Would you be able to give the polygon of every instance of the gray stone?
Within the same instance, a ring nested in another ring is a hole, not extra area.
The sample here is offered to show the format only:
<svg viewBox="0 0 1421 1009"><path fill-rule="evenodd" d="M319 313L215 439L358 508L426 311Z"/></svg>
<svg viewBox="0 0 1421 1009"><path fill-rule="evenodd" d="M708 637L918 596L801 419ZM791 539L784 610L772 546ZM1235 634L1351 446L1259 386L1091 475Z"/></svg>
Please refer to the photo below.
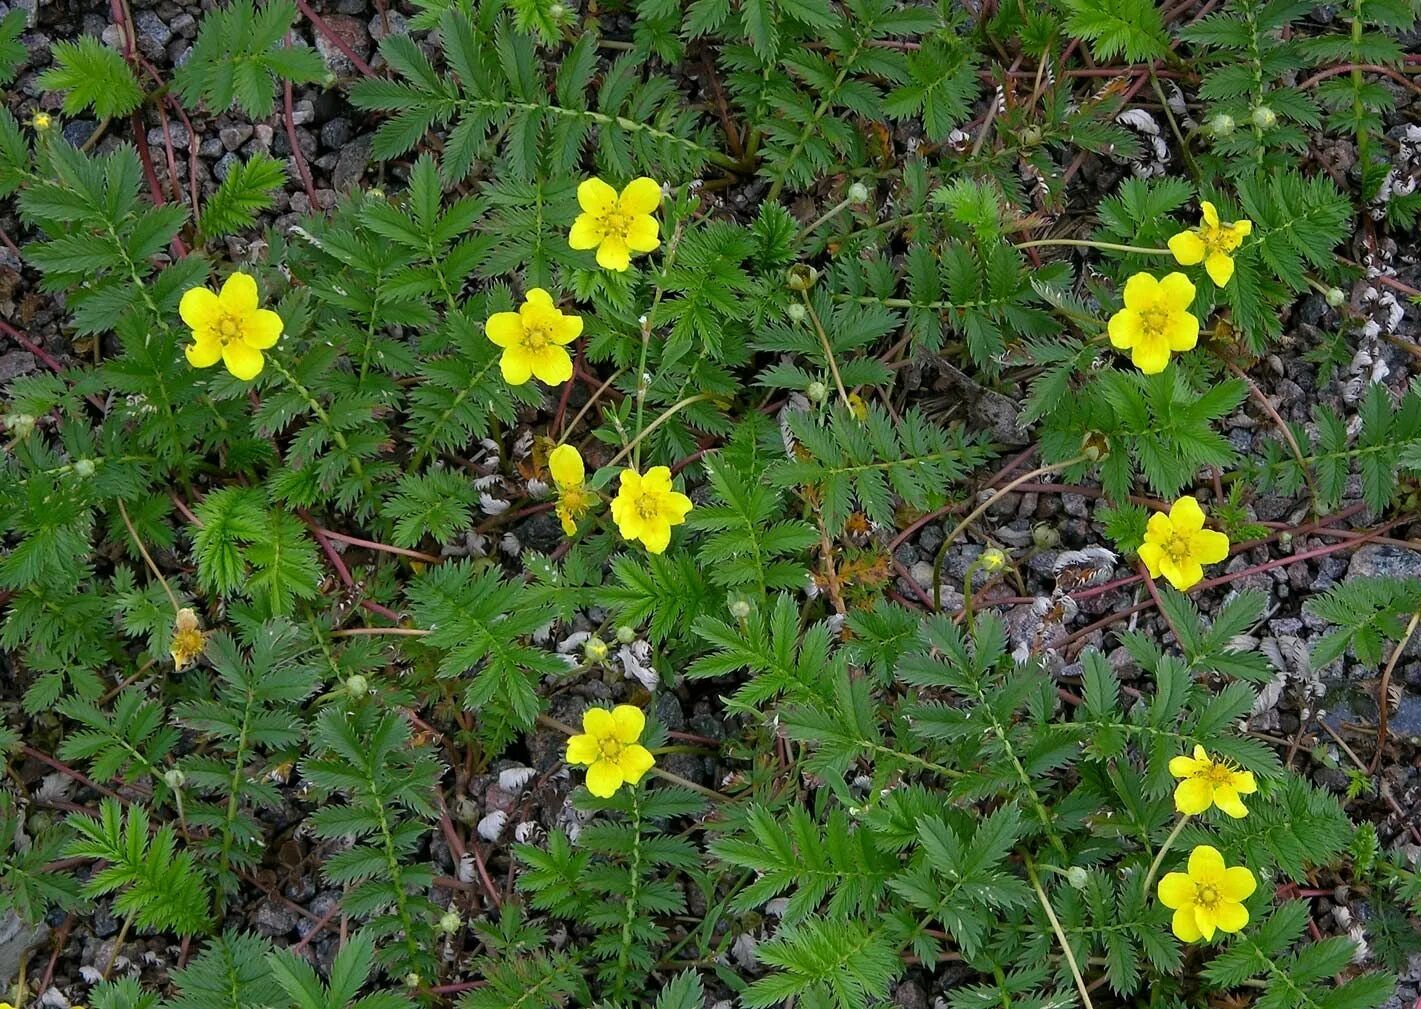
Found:
<svg viewBox="0 0 1421 1009"><path fill-rule="evenodd" d="M1387 577L1421 577L1421 553L1389 544L1370 544L1361 548L1352 556L1347 572L1347 578L1383 576Z"/></svg>
<svg viewBox="0 0 1421 1009"><path fill-rule="evenodd" d="M393 10L388 10L381 14L374 16L369 23L369 33L371 38L378 41L390 35L406 34L408 29L408 22L404 16Z"/></svg>
<svg viewBox="0 0 1421 1009"><path fill-rule="evenodd" d="M0 383L7 382L18 376L30 373L35 370L35 358L29 351L14 351L0 356Z"/></svg>
<svg viewBox="0 0 1421 1009"><path fill-rule="evenodd" d="M913 980L904 980L894 991L893 1004L904 1009L927 1009L928 1003L926 994L921 986Z"/></svg>
<svg viewBox="0 0 1421 1009"><path fill-rule="evenodd" d="M240 123L222 128L219 132L219 136L222 146L228 151L236 151L253 136L253 128L250 124Z"/></svg>
<svg viewBox="0 0 1421 1009"><path fill-rule="evenodd" d="M349 15L333 14L325 16L324 21L329 32L347 48L363 59L368 57L370 49L370 37L361 21ZM315 46L331 73L341 76L349 76L356 72L355 65L335 42L324 31L315 31Z"/></svg>
<svg viewBox="0 0 1421 1009"><path fill-rule="evenodd" d="M213 167L213 172L218 181L223 181L232 170L241 163L241 159L236 153L228 152L221 157Z"/></svg>
<svg viewBox="0 0 1421 1009"><path fill-rule="evenodd" d="M16 976L24 959L30 951L44 942L49 936L49 927L43 923L31 926L23 922L12 910L0 919L0 991L5 991Z"/></svg>
<svg viewBox="0 0 1421 1009"><path fill-rule="evenodd" d="M253 928L260 934L274 938L288 935L295 927L297 920L296 913L281 905L269 900L263 900L259 905L252 919Z"/></svg>
<svg viewBox="0 0 1421 1009"><path fill-rule="evenodd" d="M164 48L172 37L172 32L168 25L152 10L138 10L134 16L134 29L139 50L150 59L161 58L164 54Z"/></svg>
<svg viewBox="0 0 1421 1009"><path fill-rule="evenodd" d="M344 191L350 190L359 183L369 163L371 156L372 141L369 135L356 138L343 147L332 175L331 185L334 189Z"/></svg>
<svg viewBox="0 0 1421 1009"><path fill-rule="evenodd" d="M323 146L333 150L339 150L348 142L352 134L352 129L349 120L344 117L337 117L327 121L320 129L320 139Z"/></svg>

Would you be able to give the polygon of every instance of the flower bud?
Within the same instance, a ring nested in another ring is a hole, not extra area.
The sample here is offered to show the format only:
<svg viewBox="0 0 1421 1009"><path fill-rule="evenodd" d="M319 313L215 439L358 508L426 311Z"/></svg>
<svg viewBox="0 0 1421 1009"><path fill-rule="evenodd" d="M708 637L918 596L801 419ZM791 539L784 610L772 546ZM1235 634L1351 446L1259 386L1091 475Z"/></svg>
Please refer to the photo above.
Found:
<svg viewBox="0 0 1421 1009"><path fill-rule="evenodd" d="M347 694L354 698L364 697L369 691L369 683L366 677L360 674L353 674L346 678L344 684L344 688Z"/></svg>
<svg viewBox="0 0 1421 1009"><path fill-rule="evenodd" d="M372 187L367 190L367 195L371 200L378 201L384 201L387 197L387 193L381 187Z"/></svg>
<svg viewBox="0 0 1421 1009"><path fill-rule="evenodd" d="M449 909L439 920L438 927L443 933L451 935L457 932L462 925L462 920L457 911L453 909Z"/></svg>
<svg viewBox="0 0 1421 1009"><path fill-rule="evenodd" d="M1225 113L1219 113L1210 119L1208 125L1210 132L1217 137L1226 137L1231 135L1237 126L1233 117Z"/></svg>
<svg viewBox="0 0 1421 1009"><path fill-rule="evenodd" d="M846 195L849 201L856 203L863 203L867 201L870 195L868 187L864 184L860 182L855 182L848 187Z"/></svg>
<svg viewBox="0 0 1421 1009"><path fill-rule="evenodd" d="M795 302L787 306L786 313L789 319L793 322L802 322L807 316L807 309L803 304Z"/></svg>
<svg viewBox="0 0 1421 1009"><path fill-rule="evenodd" d="M53 117L48 113L41 111L37 111L32 118L32 126L36 131L41 133L46 132L53 128L54 124Z"/></svg>
<svg viewBox="0 0 1421 1009"><path fill-rule="evenodd" d="M821 404L827 399L828 391L826 384L821 381L814 381L809 384L806 389L806 396L813 402L817 404Z"/></svg>
<svg viewBox="0 0 1421 1009"><path fill-rule="evenodd" d="M1044 521L1033 525L1031 532L1033 543L1039 549L1053 549L1060 544L1061 536L1057 528Z"/></svg>
<svg viewBox="0 0 1421 1009"><path fill-rule="evenodd" d="M1337 308L1344 304L1346 300L1346 295L1340 288L1332 287L1327 290L1325 296L1326 302L1330 307Z"/></svg>
<svg viewBox="0 0 1421 1009"><path fill-rule="evenodd" d="M94 460L86 458L82 458L75 461L73 465L73 471L79 476L83 478L89 478L94 475L96 468Z"/></svg>
<svg viewBox="0 0 1421 1009"><path fill-rule="evenodd" d="M555 2L548 7L548 15L551 21L559 21L568 15L569 10L564 4Z"/></svg>
<svg viewBox="0 0 1421 1009"><path fill-rule="evenodd" d="M1021 131L1021 140L1023 144L1028 147L1034 147L1040 144L1043 137L1043 133L1039 126L1033 125L1029 125Z"/></svg>
<svg viewBox="0 0 1421 1009"><path fill-rule="evenodd" d="M33 415L25 414L11 414L4 418L5 426L18 438L25 438L34 430L36 419Z"/></svg>
<svg viewBox="0 0 1421 1009"><path fill-rule="evenodd" d="M1102 432L1092 430L1086 432L1082 439L1081 446L1081 452L1089 462L1097 462L1107 457L1110 452L1110 443L1108 437Z"/></svg>
<svg viewBox="0 0 1421 1009"><path fill-rule="evenodd" d="M1271 129L1277 124L1277 114L1269 106L1261 105L1252 110L1251 118L1254 125L1260 129Z"/></svg>
<svg viewBox="0 0 1421 1009"><path fill-rule="evenodd" d="M791 290L798 292L807 291L813 287L818 277L818 272L814 267L804 264L796 264L786 271L785 284Z"/></svg>
<svg viewBox="0 0 1421 1009"><path fill-rule="evenodd" d="M1088 884L1088 875L1087 870L1079 866L1072 866L1066 872L1066 876L1067 880L1071 886L1077 889L1082 889Z"/></svg>
<svg viewBox="0 0 1421 1009"><path fill-rule="evenodd" d="M744 620L750 615L752 608L750 602L742 598L733 600L729 605L729 610L732 616L739 620Z"/></svg>
<svg viewBox="0 0 1421 1009"><path fill-rule="evenodd" d="M584 656L589 663L599 663L605 660L608 654L608 646L600 637L592 636L584 643Z"/></svg>
<svg viewBox="0 0 1421 1009"><path fill-rule="evenodd" d="M616 638L619 643L624 645L631 644L636 638L636 629L629 625L620 625L616 631Z"/></svg>
<svg viewBox="0 0 1421 1009"><path fill-rule="evenodd" d="M984 551L979 558L982 568L989 572L999 571L1006 567L1008 559L1005 553L998 548L993 547Z"/></svg>
<svg viewBox="0 0 1421 1009"><path fill-rule="evenodd" d="M163 775L165 783L172 789L177 790L182 788L186 780L184 772L178 768L174 767L167 770Z"/></svg>
<svg viewBox="0 0 1421 1009"><path fill-rule="evenodd" d="M408 988L418 988L422 983L421 975L417 972L411 971L404 976L403 981Z"/></svg>

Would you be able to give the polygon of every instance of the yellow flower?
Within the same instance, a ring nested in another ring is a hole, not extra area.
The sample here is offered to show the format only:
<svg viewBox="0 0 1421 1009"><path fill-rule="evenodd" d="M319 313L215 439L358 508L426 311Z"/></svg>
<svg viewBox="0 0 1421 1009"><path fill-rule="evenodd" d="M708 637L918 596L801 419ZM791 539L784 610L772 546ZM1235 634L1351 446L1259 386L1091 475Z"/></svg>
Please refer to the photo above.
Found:
<svg viewBox="0 0 1421 1009"><path fill-rule="evenodd" d="M1216 931L1231 933L1240 931L1250 919L1242 902L1256 890L1256 879L1247 867L1227 867L1221 853L1211 846L1201 845L1194 848L1188 860L1187 872L1170 872L1158 884L1158 895L1161 903L1174 911L1171 930L1183 942L1194 942L1202 938L1212 940Z"/></svg>
<svg viewBox="0 0 1421 1009"><path fill-rule="evenodd" d="M1168 246L1179 264L1189 266L1203 262L1207 273L1216 286L1223 288L1235 273L1232 254L1252 231L1252 222L1246 219L1223 224L1214 205L1205 200L1201 204L1202 218L1199 227L1178 233L1169 240Z"/></svg>
<svg viewBox="0 0 1421 1009"><path fill-rule="evenodd" d="M180 671L188 667L201 656L205 648L205 639L195 612L190 608L183 608L175 615L174 630L170 645L170 651L176 670Z"/></svg>
<svg viewBox="0 0 1421 1009"><path fill-rule="evenodd" d="M1119 349L1130 349L1132 362L1145 374L1155 374L1164 370L1172 352L1186 351L1196 346L1199 330L1198 320L1187 309L1195 293L1194 285L1181 273L1173 272L1158 281L1149 274L1137 273L1126 282L1123 297L1124 307L1109 319L1108 332L1112 345Z"/></svg>
<svg viewBox="0 0 1421 1009"><path fill-rule="evenodd" d="M604 268L620 272L628 269L631 254L651 252L659 246L659 224L651 215L661 204L661 188L652 178L640 177L630 182L619 194L603 180L595 177L580 183L577 195L582 211L575 220L569 235L569 245L576 250L596 249L597 263Z"/></svg>
<svg viewBox="0 0 1421 1009"><path fill-rule="evenodd" d="M53 127L54 123L53 117L48 113L41 111L37 111L34 115L31 122L34 129L38 132L45 132L49 130ZM0 1009L5 1009L7 1004L0 1002Z"/></svg>
<svg viewBox="0 0 1421 1009"><path fill-rule="evenodd" d="M567 763L587 766L586 783L590 793L601 798L611 797L623 783L635 785L654 764L653 754L638 742L645 725L645 717L642 711L630 705L618 705L612 710L596 707L588 709L583 716L582 725L584 732L569 739L566 752Z"/></svg>
<svg viewBox="0 0 1421 1009"><path fill-rule="evenodd" d="M1195 745L1192 757L1180 755L1170 759L1169 770L1172 776L1182 779L1176 788L1174 795L1177 811L1187 815L1196 815L1215 805L1231 817L1244 818L1248 812L1239 796L1254 793L1257 789L1253 773L1236 769L1224 761L1215 761L1208 756L1204 747Z"/></svg>
<svg viewBox="0 0 1421 1009"><path fill-rule="evenodd" d="M192 331L194 343L185 348L187 360L195 367L206 368L222 360L231 374L244 381L255 378L262 370L264 362L262 351L275 345L283 330L283 321L276 312L260 308L257 285L254 277L242 272L235 272L228 277L219 294L205 288L192 288L184 294L179 307L180 317Z"/></svg>
<svg viewBox="0 0 1421 1009"><path fill-rule="evenodd" d="M486 321L486 333L491 342L503 349L500 364L504 379L510 384L521 385L533 377L548 385L558 385L568 380L573 374L572 360L565 347L583 332L582 317L564 314L557 308L548 292L540 288L532 288L518 312L497 312Z"/></svg>
<svg viewBox="0 0 1421 1009"><path fill-rule="evenodd" d="M577 449L571 445L563 444L553 449L548 458L548 466L557 489L556 513L566 535L571 536L576 532L576 519L587 512L595 499L594 493L584 486L585 470L583 461Z"/></svg>
<svg viewBox="0 0 1421 1009"><path fill-rule="evenodd" d="M640 540L651 553L663 553L669 542L671 527L682 523L693 505L689 497L672 489L670 469L662 465L648 470L644 476L629 468L621 473L619 493L611 504L612 515L623 537L629 541Z"/></svg>
<svg viewBox="0 0 1421 1009"><path fill-rule="evenodd" d="M1220 562L1228 556L1229 540L1225 534L1203 528L1205 515L1194 496L1184 496L1175 501L1168 514L1157 512L1149 520L1144 542L1137 551L1152 578L1165 577L1176 590L1185 591L1203 579L1202 565Z"/></svg>
<svg viewBox="0 0 1421 1009"><path fill-rule="evenodd" d="M853 417L857 420L861 422L866 420L868 415L868 405L864 399L857 393L850 393L848 397L848 407Z"/></svg>

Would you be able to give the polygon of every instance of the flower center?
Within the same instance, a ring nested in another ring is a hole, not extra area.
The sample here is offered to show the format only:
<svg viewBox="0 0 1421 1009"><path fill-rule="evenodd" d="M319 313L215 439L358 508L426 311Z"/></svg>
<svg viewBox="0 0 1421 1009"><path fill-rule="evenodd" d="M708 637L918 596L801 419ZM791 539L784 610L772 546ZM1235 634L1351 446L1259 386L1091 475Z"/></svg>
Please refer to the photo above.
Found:
<svg viewBox="0 0 1421 1009"><path fill-rule="evenodd" d="M579 513L586 510L589 505L589 496L581 485L562 488L560 494L560 502L563 508L571 513Z"/></svg>
<svg viewBox="0 0 1421 1009"><path fill-rule="evenodd" d="M604 738L599 741L599 747L602 758L612 761L616 761L619 757L624 748L623 744L619 741L613 738Z"/></svg>
<svg viewBox="0 0 1421 1009"><path fill-rule="evenodd" d="M1167 328L1170 319L1171 313L1167 308L1156 305L1140 312L1142 327L1147 333L1153 336L1158 336L1163 334Z"/></svg>
<svg viewBox="0 0 1421 1009"><path fill-rule="evenodd" d="M234 340L240 339L242 335L242 326L240 320L230 313L224 311L219 317L213 328L216 335L221 345L225 346Z"/></svg>
<svg viewBox="0 0 1421 1009"><path fill-rule="evenodd" d="M1220 898L1217 887L1211 884L1196 884L1195 904L1208 909L1212 909L1218 905Z"/></svg>
<svg viewBox="0 0 1421 1009"><path fill-rule="evenodd" d="M1191 538L1175 532L1164 545L1164 552L1177 563L1181 562L1189 557L1191 552Z"/></svg>
<svg viewBox="0 0 1421 1009"><path fill-rule="evenodd" d="M658 516L660 511L659 500L656 495L642 494L636 499L635 508L638 515L644 520L649 520Z"/></svg>
<svg viewBox="0 0 1421 1009"><path fill-rule="evenodd" d="M1215 787L1231 784L1234 772L1227 764L1215 763L1198 772L1197 776L1207 781Z"/></svg>
<svg viewBox="0 0 1421 1009"><path fill-rule="evenodd" d="M532 352L540 352L547 348L552 342L552 326L544 320L532 323L524 322L521 346L526 350Z"/></svg>
<svg viewBox="0 0 1421 1009"><path fill-rule="evenodd" d="M622 212L619 207L614 206L605 211L600 222L604 236L624 238L629 230L630 216Z"/></svg>

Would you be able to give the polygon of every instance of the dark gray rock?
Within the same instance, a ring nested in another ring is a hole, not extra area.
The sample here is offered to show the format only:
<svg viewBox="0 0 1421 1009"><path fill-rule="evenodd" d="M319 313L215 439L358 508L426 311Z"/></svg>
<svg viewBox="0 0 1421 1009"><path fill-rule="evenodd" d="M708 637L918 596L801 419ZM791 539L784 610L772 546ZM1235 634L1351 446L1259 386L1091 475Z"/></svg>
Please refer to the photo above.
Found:
<svg viewBox="0 0 1421 1009"><path fill-rule="evenodd" d="M1383 576L1387 577L1421 577L1421 553L1389 544L1369 544L1358 550L1352 557L1347 570L1347 578Z"/></svg>

